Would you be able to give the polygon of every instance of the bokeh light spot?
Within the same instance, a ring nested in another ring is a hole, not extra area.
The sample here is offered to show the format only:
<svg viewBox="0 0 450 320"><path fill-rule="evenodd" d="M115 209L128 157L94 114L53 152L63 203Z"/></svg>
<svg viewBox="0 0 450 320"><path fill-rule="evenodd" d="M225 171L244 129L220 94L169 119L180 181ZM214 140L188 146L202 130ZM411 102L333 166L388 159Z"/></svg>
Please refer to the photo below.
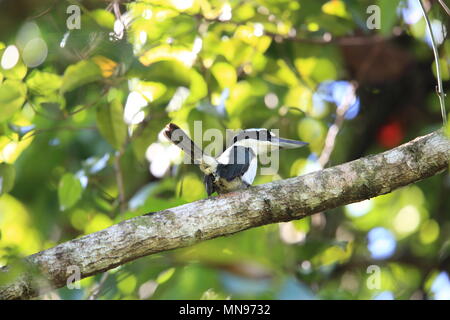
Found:
<svg viewBox="0 0 450 320"><path fill-rule="evenodd" d="M138 124L144 120L145 114L142 110L148 104L146 100L141 93L132 90L128 96L126 102L124 110L124 119L126 123L130 125L133 124Z"/></svg>
<svg viewBox="0 0 450 320"><path fill-rule="evenodd" d="M345 206L345 210L348 216L353 217L360 217L366 214L373 208L373 204L372 200L368 199L369 200L366 200L350 204Z"/></svg>
<svg viewBox="0 0 450 320"><path fill-rule="evenodd" d="M271 92L271 93L266 94L264 98L265 106L266 104L267 108L272 109L276 108L278 106L279 100L276 94Z"/></svg>
<svg viewBox="0 0 450 320"><path fill-rule="evenodd" d="M24 48L22 55L24 63L29 67L36 67L43 63L47 57L48 53L48 48L46 42L41 38L34 38L27 43Z"/></svg>
<svg viewBox="0 0 450 320"><path fill-rule="evenodd" d="M14 45L9 45L4 51L2 56L1 63L1 67L6 70L11 69L18 63L19 59L19 52L16 46Z"/></svg>
<svg viewBox="0 0 450 320"><path fill-rule="evenodd" d="M369 239L368 248L372 257L375 259L385 259L390 257L394 254L396 246L396 240L394 236L390 231L382 227L378 227L371 230L368 234L368 241Z"/></svg>
<svg viewBox="0 0 450 320"><path fill-rule="evenodd" d="M434 295L434 299L437 300L450 300L450 280L447 272L441 272L434 280L432 285L431 290Z"/></svg>
<svg viewBox="0 0 450 320"><path fill-rule="evenodd" d="M393 222L396 233L397 232L400 234L406 234L410 233L414 231L418 228L420 221L420 214L416 207L412 206L413 205L409 205L404 207L399 211L395 217Z"/></svg>

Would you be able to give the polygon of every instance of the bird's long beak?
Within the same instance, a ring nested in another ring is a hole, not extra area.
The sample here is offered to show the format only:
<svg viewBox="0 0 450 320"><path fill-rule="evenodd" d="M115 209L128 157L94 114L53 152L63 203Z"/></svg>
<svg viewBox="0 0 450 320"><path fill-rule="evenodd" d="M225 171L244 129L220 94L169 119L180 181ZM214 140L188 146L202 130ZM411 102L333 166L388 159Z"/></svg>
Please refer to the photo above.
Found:
<svg viewBox="0 0 450 320"><path fill-rule="evenodd" d="M276 144L277 145L281 148L291 149L296 148L302 147L306 145L308 145L308 143L300 141L293 140L275 137L272 138L272 143Z"/></svg>

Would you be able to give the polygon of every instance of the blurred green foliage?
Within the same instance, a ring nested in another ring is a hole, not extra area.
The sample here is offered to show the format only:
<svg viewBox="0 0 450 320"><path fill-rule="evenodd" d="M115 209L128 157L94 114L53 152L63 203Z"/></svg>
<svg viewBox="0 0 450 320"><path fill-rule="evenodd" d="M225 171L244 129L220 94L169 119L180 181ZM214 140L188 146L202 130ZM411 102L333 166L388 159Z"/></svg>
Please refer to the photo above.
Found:
<svg viewBox="0 0 450 320"><path fill-rule="evenodd" d="M279 171L274 176L258 176L255 185L317 170L327 134L345 97L343 89L356 82L359 88L343 121L328 166L385 149L440 127L440 109L435 92L434 63L431 49L426 43L425 24L411 1L369 0L249 0L245 1L191 0L146 0L122 2L117 8L105 1L20 1L0 2L0 217L0 265L111 225L131 217L176 206L207 197L198 168L182 164L183 155L160 135L163 126L172 121L193 133L194 121L202 121L203 129L278 128L281 136L310 142L310 149L282 152ZM378 297L404 299L449 297L450 283L439 292L434 282L449 268L450 244L450 218L449 179L446 173L389 194L294 222L261 227L174 251L153 255L114 269L102 281L99 299L234 299L247 298L276 299L372 299ZM81 289L59 289L55 295L67 299L86 299L103 274L81 280ZM440 48L442 73L448 89L450 57L450 41L441 36ZM367 29L368 5L379 5L382 20L379 30ZM68 5L81 7L80 29L67 29ZM448 20L435 2L429 13L437 33ZM381 280L378 288L370 288L369 265L379 266Z"/></svg>

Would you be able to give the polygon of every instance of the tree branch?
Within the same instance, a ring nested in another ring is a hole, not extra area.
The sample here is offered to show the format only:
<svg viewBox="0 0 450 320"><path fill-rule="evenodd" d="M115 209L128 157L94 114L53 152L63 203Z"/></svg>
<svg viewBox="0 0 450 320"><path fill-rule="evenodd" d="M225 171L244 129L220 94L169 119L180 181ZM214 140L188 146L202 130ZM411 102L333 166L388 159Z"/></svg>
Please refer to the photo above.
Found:
<svg viewBox="0 0 450 320"><path fill-rule="evenodd" d="M141 257L158 252L189 246L202 241L231 234L262 225L299 219L318 212L377 196L436 174L448 168L450 155L450 142L441 131L436 131L388 151L301 176L257 186L242 191L202 200L154 213L129 219L106 229L61 244L25 258L25 262L33 271L23 269L24 262L20 266L10 265L0 270L0 299L24 299L36 296L48 290L66 285L68 279L72 274L74 266L80 270L81 278L97 274ZM35 276L37 270L41 276Z"/></svg>
<svg viewBox="0 0 450 320"><path fill-rule="evenodd" d="M436 74L437 82L436 91L439 99L441 110L443 125L445 126L447 121L446 116L445 99L445 95L442 82L439 54L431 23L428 17L424 6L422 0L418 0L421 8L424 19L425 19L429 35L430 35L430 40L434 55L436 67Z"/></svg>
<svg viewBox="0 0 450 320"><path fill-rule="evenodd" d="M447 6L443 0L438 0L438 1L444 10L447 14L448 15L450 16L450 8Z"/></svg>

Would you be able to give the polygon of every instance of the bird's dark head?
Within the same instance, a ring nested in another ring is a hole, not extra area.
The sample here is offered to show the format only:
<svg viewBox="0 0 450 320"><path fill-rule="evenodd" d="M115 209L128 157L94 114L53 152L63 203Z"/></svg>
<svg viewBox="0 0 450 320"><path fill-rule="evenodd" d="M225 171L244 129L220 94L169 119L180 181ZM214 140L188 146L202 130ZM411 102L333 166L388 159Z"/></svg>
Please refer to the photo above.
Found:
<svg viewBox="0 0 450 320"><path fill-rule="evenodd" d="M288 149L297 148L307 145L308 143L300 141L287 139L276 136L273 132L268 129L262 128L256 128L254 129L247 129L242 131L235 135L232 141L233 144L241 145L246 147L250 147L257 154L266 153L269 151L275 150L280 148L284 148Z"/></svg>

